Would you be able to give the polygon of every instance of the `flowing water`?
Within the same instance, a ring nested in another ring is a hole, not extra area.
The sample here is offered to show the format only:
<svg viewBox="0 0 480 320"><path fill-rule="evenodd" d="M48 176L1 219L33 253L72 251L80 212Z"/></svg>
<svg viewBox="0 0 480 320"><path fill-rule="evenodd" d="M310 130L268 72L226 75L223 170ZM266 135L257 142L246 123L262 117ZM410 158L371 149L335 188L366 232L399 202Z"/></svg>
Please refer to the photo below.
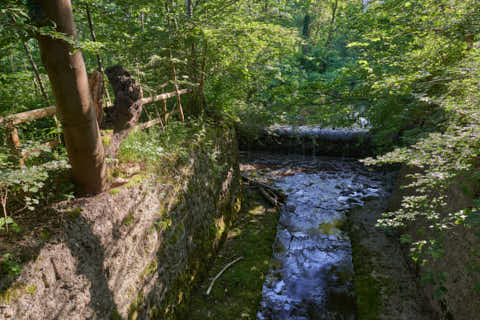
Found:
<svg viewBox="0 0 480 320"><path fill-rule="evenodd" d="M251 153L246 156L243 166L244 172L255 172L256 179L264 179L281 189L289 196L281 212L270 270L263 285L262 298L256 319L289 320L355 320L355 303L354 280L350 240L342 228L345 224L347 211L355 206L362 206L365 200L385 196L386 187L382 173L369 171L357 161L345 159L312 157L295 155L279 155L263 153Z"/></svg>

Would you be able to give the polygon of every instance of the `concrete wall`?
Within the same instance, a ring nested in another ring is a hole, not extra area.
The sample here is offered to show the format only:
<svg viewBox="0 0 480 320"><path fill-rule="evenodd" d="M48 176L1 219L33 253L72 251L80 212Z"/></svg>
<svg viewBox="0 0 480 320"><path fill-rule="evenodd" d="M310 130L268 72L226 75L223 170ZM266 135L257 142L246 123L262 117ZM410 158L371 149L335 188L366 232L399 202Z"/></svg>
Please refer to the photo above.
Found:
<svg viewBox="0 0 480 320"><path fill-rule="evenodd" d="M0 293L0 319L147 319L169 319L182 310L183 303L188 297L195 281L202 275L239 207L240 184L236 142L233 130L226 128L210 129L206 143L192 146L189 157L178 163L176 168L169 168L169 174L136 176L132 182L122 187L92 198L78 199L45 212L58 217L60 226L40 248L25 266L23 272Z"/></svg>
<svg viewBox="0 0 480 320"><path fill-rule="evenodd" d="M412 268L416 270L426 295L441 319L467 320L476 319L480 314L480 291L478 287L480 283L480 239L476 233L480 234L479 228L468 229L461 225L455 226L443 231L440 236L433 235L428 222L422 219L418 219L408 225L405 232L411 235L414 241L427 238L438 238L444 254L436 259L431 258L424 266L414 265L410 258ZM472 191L478 188L469 176L459 176L452 184L448 190L446 200L447 204L443 213L444 216L472 206L472 194L464 191L468 190ZM401 188L407 185L411 180L405 176L419 171L412 168L404 167L401 171L389 205L389 210L395 210L399 208L403 196L416 194L414 190ZM440 295L438 290L442 286L448 290ZM426 279L430 276L434 277L429 281L421 281ZM405 254L409 253L406 247ZM443 280L441 274L445 276Z"/></svg>
<svg viewBox="0 0 480 320"><path fill-rule="evenodd" d="M289 153L296 153L321 156L350 157L360 158L372 155L374 150L368 130L328 129L315 126L301 126L297 127L287 126L275 126L263 130L258 136L245 134L240 137L240 148L243 150L265 150Z"/></svg>

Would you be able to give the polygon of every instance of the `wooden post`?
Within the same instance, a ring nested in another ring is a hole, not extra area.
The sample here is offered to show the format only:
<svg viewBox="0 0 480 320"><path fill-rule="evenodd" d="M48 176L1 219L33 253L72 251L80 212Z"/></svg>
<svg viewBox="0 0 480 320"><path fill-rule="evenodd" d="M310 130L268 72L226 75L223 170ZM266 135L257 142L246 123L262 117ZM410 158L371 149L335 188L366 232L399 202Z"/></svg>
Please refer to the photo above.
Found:
<svg viewBox="0 0 480 320"><path fill-rule="evenodd" d="M162 128L163 132L165 130L165 126L163 121L164 119L160 113L158 109L158 105L155 105L155 110L157 118L158 119L160 120L160 124Z"/></svg>
<svg viewBox="0 0 480 320"><path fill-rule="evenodd" d="M171 64L173 79L175 92L176 94L178 107L180 115L180 118L183 123L185 120L179 92L179 88L178 88L176 72L175 65L173 60L171 47L169 47L169 55Z"/></svg>
<svg viewBox="0 0 480 320"><path fill-rule="evenodd" d="M200 115L203 111L203 101L204 97L203 94L203 90L205 78L206 60L208 45L208 44L205 40L204 50L201 69L201 77L198 91L199 101L199 113Z"/></svg>
<svg viewBox="0 0 480 320"><path fill-rule="evenodd" d="M167 104L166 100L163 100L162 103L162 109L164 120L165 125L167 125L168 119L167 108Z"/></svg>
<svg viewBox="0 0 480 320"><path fill-rule="evenodd" d="M13 154L19 158L19 164L20 166L24 166L24 161L23 156L20 149L20 141L17 128L14 126L9 126L8 128L10 132L9 136L10 140L11 148Z"/></svg>

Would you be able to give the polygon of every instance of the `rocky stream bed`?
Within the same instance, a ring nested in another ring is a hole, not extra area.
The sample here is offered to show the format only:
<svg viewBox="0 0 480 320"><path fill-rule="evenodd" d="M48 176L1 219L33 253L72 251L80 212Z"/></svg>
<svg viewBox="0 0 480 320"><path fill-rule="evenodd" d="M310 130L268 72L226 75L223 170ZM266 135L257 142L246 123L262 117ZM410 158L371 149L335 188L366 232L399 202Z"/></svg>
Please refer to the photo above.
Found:
<svg viewBox="0 0 480 320"><path fill-rule="evenodd" d="M405 261L397 240L386 230L379 229L375 225L386 205L391 189L395 173L390 170L372 170L353 159L262 153L246 153L242 166L244 173L274 185L289 196L281 211L269 271L263 284L262 297L256 319L305 320L406 319L434 319Z"/></svg>

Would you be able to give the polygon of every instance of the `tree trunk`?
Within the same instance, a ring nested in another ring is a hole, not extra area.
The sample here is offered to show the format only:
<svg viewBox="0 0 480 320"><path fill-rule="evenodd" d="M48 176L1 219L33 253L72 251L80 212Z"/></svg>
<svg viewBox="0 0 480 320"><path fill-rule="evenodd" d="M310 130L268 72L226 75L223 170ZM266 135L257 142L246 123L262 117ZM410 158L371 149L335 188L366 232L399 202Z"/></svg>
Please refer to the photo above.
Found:
<svg viewBox="0 0 480 320"><path fill-rule="evenodd" d="M95 42L96 42L96 37L95 32L93 27L93 23L91 18L90 9L88 4L85 4L85 6L87 17L89 27L92 41ZM103 73L103 69L100 55L98 54L96 54L98 67L98 71L102 73Z"/></svg>
<svg viewBox="0 0 480 320"><path fill-rule="evenodd" d="M303 22L303 26L302 35L304 39L308 40L310 37L310 31L311 17L309 14L305 14Z"/></svg>
<svg viewBox="0 0 480 320"><path fill-rule="evenodd" d="M307 55L310 51L310 45L308 42L309 38L310 40L311 22L311 17L307 12L304 17L303 21L302 34L303 39L307 41L302 45L302 51L303 55ZM305 64L306 61L303 61L302 64Z"/></svg>
<svg viewBox="0 0 480 320"><path fill-rule="evenodd" d="M38 82L41 93L48 105L50 103L49 100L45 87L41 78L40 75L39 71L35 62L28 48L26 43L22 40L22 44L26 53L28 57L36 78Z"/></svg>
<svg viewBox="0 0 480 320"><path fill-rule="evenodd" d="M98 71L94 71L89 77L89 85L92 98L94 107L95 107L97 121L99 125L103 122L103 114L104 116L103 107L103 102L104 82L104 78L102 73Z"/></svg>
<svg viewBox="0 0 480 320"><path fill-rule="evenodd" d="M41 94L39 87L39 85L37 83L36 77L33 77L32 80L35 90L36 94L40 93ZM23 60L24 67L25 71L25 73L29 73L31 71L28 68L25 60Z"/></svg>
<svg viewBox="0 0 480 320"><path fill-rule="evenodd" d="M176 93L178 109L180 114L180 119L182 123L186 120L185 119L181 102L177 80L175 65L173 58L171 47L169 49L169 55L172 72L173 81L174 87Z"/></svg>
<svg viewBox="0 0 480 320"><path fill-rule="evenodd" d="M96 43L96 35L94 30L92 18L91 17L90 8L88 4L85 4L86 14L87 12L87 18L91 36L92 41ZM102 75L102 79L104 79L103 74L103 69L102 62L101 58L99 54L96 54L98 67L97 69ZM105 90L101 92L104 92L106 95L108 105L109 104L111 104L111 100L110 95L108 90ZM97 117L98 115L98 108L97 110ZM102 85L105 86L105 83ZM101 122L100 120L99 125Z"/></svg>
<svg viewBox="0 0 480 320"><path fill-rule="evenodd" d="M104 150L96 117L96 112L92 102L87 75L83 58L80 50L75 52L72 45L63 40L37 34L37 38L39 42L42 61L45 65L51 84L57 107L57 112L63 125L66 146L72 168L73 178L79 192L83 194L94 194L102 192L106 185ZM46 1L34 0L33 8L38 11L33 14L37 17L43 17L44 21L37 21L43 26L55 21L57 31L77 39L71 4L70 0L54 0Z"/></svg>
<svg viewBox="0 0 480 320"><path fill-rule="evenodd" d="M186 0L186 9L187 17L190 19L193 15L193 13L192 0Z"/></svg>
<svg viewBox="0 0 480 320"><path fill-rule="evenodd" d="M11 48L10 50L9 48L9 55L11 68L11 72L14 73L16 72L16 69L14 59L14 55Z"/></svg>
<svg viewBox="0 0 480 320"><path fill-rule="evenodd" d="M202 62L201 71L201 76L198 91L199 102L198 103L198 110L200 116L203 113L204 99L203 91L205 78L206 64L207 51L208 47L208 42L205 40L204 46Z"/></svg>
<svg viewBox="0 0 480 320"><path fill-rule="evenodd" d="M338 0L334 0L336 1L332 4L332 15L329 30L326 44L325 48L326 46L327 51L331 43L333 36L334 29L335 23L336 14L338 6Z"/></svg>

